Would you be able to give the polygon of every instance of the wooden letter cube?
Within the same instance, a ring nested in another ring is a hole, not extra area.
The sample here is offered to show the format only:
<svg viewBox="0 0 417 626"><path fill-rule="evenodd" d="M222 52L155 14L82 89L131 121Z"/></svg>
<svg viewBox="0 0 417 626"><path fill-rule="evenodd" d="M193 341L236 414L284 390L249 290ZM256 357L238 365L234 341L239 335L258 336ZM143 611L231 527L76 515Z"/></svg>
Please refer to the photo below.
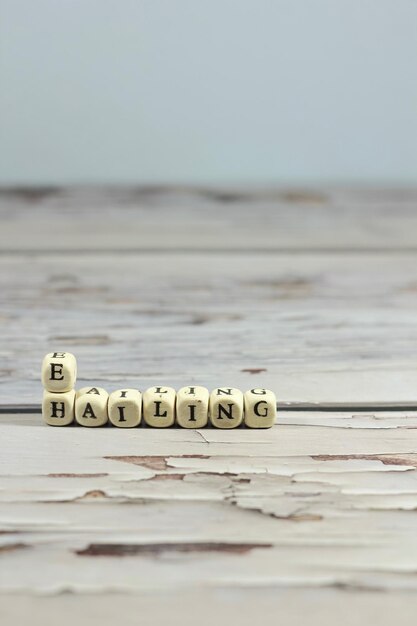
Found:
<svg viewBox="0 0 417 626"><path fill-rule="evenodd" d="M152 387L143 392L143 416L145 423L152 427L161 428L169 427L173 425L175 420L175 406L176 394L174 389L170 387Z"/></svg>
<svg viewBox="0 0 417 626"><path fill-rule="evenodd" d="M140 424L142 415L142 397L140 392L135 389L128 389L124 390L118 390L111 393L109 397L108 408L109 421L115 426L123 428L130 428L138 426Z"/></svg>
<svg viewBox="0 0 417 626"><path fill-rule="evenodd" d="M233 388L217 388L212 391L209 402L210 420L215 427L225 429L235 428L241 424L243 419L243 394L239 389Z"/></svg>
<svg viewBox="0 0 417 626"><path fill-rule="evenodd" d="M85 387L78 391L76 395L75 406L75 419L80 425L88 427L97 427L105 425L108 420L108 412L107 408L108 402L108 394L105 389L98 387Z"/></svg>
<svg viewBox="0 0 417 626"><path fill-rule="evenodd" d="M69 391L75 387L77 369L75 356L68 352L54 352L46 355L43 360L42 367L42 383L45 389L49 391L59 393Z"/></svg>
<svg viewBox="0 0 417 626"><path fill-rule="evenodd" d="M71 390L63 393L55 393L45 390L43 395L42 410L43 419L48 425L55 426L67 426L73 422L74 416L75 390Z"/></svg>
<svg viewBox="0 0 417 626"><path fill-rule="evenodd" d="M260 388L255 388L248 391L244 394L244 408L245 410L244 421L246 425L251 428L269 428L273 426L276 414L276 395L271 391Z"/></svg>
<svg viewBox="0 0 417 626"><path fill-rule="evenodd" d="M208 417L209 391L204 387L198 386L182 387L177 393L176 408L176 418L179 425L184 428L203 428L207 425Z"/></svg>

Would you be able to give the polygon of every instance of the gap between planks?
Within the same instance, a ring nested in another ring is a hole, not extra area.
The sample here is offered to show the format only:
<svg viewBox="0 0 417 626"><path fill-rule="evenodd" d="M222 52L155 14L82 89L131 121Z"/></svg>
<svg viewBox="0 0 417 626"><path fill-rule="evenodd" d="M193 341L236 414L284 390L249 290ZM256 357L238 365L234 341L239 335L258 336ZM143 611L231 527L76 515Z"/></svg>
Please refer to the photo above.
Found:
<svg viewBox="0 0 417 626"><path fill-rule="evenodd" d="M167 246L159 247L150 246L146 248L142 245L135 248L92 248L88 249L83 247L77 248L70 248L30 249L20 250L4 248L0 249L0 258L9 256L26 258L35 256L40 257L63 256L99 256L118 255L122 256L137 255L167 254L172 255L191 254L189 255L211 254L215 255L226 254L231 256L246 255L297 255L295 256L330 254L342 255L347 254L352 255L361 254L384 255L400 255L417 254L417 247L412 246L402 247L369 247L365 246L357 247L334 247L324 246L319 248L301 247L255 247L251 248L246 246L230 248L224 247L171 247Z"/></svg>
<svg viewBox="0 0 417 626"><path fill-rule="evenodd" d="M365 403L358 404L352 403L347 404L327 403L319 404L299 403L277 404L277 409L278 413L282 411L289 412L349 412L353 411L362 412L384 412L388 411L392 412L417 411L417 404L403 403L379 403L381 404ZM5 404L0 406L0 414L42 414L41 404Z"/></svg>

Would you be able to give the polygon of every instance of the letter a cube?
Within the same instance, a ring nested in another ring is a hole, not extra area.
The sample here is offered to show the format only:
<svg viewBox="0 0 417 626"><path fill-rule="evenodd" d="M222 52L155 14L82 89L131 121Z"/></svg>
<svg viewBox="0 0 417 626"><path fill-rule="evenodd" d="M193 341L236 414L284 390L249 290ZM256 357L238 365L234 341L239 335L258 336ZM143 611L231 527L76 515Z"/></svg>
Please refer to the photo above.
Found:
<svg viewBox="0 0 417 626"><path fill-rule="evenodd" d="M75 419L80 425L88 427L99 427L105 425L108 421L108 394L106 390L100 387L86 387L78 391L76 395L75 406Z"/></svg>

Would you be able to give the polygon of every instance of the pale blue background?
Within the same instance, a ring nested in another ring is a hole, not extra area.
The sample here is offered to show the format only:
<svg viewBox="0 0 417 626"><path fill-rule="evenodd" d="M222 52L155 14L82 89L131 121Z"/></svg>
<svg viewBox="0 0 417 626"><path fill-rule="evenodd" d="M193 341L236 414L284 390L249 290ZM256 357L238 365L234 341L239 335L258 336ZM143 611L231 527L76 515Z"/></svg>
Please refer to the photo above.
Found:
<svg viewBox="0 0 417 626"><path fill-rule="evenodd" d="M253 183L355 183L408 184L417 183L417 2L413 0L0 0L0 132L0 183L156 182Z"/></svg>

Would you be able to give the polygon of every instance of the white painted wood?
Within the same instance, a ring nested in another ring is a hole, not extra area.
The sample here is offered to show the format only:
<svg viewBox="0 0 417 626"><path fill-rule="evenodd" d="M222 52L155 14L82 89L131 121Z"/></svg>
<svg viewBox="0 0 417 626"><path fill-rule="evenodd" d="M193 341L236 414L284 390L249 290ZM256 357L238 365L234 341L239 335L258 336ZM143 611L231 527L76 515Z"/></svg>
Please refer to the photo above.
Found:
<svg viewBox="0 0 417 626"><path fill-rule="evenodd" d="M0 192L0 449L0 622L11 626L57 624L165 624L277 624L339 625L413 623L416 609L417 407L416 327L417 293L417 192L331 190L308 192L183 190L12 190ZM96 385L106 388L197 385L270 388L292 411L279 410L273 429L184 429L47 427L39 415L15 413L22 404L41 404L40 364L43 355L53 349L75 352L79 367L78 387Z"/></svg>
<svg viewBox="0 0 417 626"><path fill-rule="evenodd" d="M341 586L399 591L416 590L417 544L413 511L417 504L417 446L416 413L379 415L383 428L368 428L370 416L319 414L311 425L308 412L299 414L284 413L271 430L164 429L114 429L52 428L43 424L39 416L1 416L0 424L2 451L0 466L0 593L56 594L64 590L86 593L116 591L120 593L196 593L203 588L230 589Z"/></svg>
<svg viewBox="0 0 417 626"><path fill-rule="evenodd" d="M414 254L392 256L382 254L333 255L329 254L268 256L185 254L171 256L157 253L144 256L56 256L25 258L2 256L0 266L0 292L2 296L0 339L2 358L0 373L1 404L39 403L40 399L40 361L49 350L67 350L75 353L78 361L78 386L97 384L110 391L127 385L142 390L153 385L168 385L178 388L188 384L200 384L211 389L224 384L245 390L260 385L275 391L278 402L334 404L417 404L417 372L415 350L417 343L417 262Z"/></svg>
<svg viewBox="0 0 417 626"><path fill-rule="evenodd" d="M340 589L320 588L257 587L253 585L242 588L230 587L226 589L213 587L201 589L170 592L123 594L115 592L104 594L82 594L66 593L54 596L13 594L1 597L0 608L0 620L9 626L43 626L59 622L60 626L71 626L75 623L91 626L100 626L118 623L122 617L124 626L137 626L138 618L149 626L159 626L166 623L175 626L194 626L198 615L198 624L203 626L238 624L242 626L250 626L259 621L265 626L275 626L278 622L290 626L299 626L305 623L307 610L309 626L332 626L335 622L340 626L353 626L376 623L383 626L409 626L413 621L417 606L416 594L405 591L392 591L383 594L371 589L358 591L348 585Z"/></svg>

